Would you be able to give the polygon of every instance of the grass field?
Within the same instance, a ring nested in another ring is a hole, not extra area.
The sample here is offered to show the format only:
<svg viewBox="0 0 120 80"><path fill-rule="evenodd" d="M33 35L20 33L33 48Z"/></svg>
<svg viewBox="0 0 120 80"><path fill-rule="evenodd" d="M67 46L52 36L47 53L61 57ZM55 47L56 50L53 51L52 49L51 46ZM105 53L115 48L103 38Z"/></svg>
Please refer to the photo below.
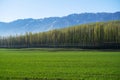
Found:
<svg viewBox="0 0 120 80"><path fill-rule="evenodd" d="M51 50L27 49L0 49L0 80L120 80L120 52L118 51L97 51L93 50L85 51L69 51L55 50Z"/></svg>

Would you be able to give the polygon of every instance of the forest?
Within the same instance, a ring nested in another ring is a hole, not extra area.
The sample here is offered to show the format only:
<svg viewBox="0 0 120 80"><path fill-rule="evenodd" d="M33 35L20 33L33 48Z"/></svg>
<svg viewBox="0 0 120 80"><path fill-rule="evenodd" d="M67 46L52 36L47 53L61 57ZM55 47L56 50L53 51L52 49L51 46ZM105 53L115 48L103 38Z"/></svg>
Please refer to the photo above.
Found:
<svg viewBox="0 0 120 80"><path fill-rule="evenodd" d="M52 31L42 32L36 33L26 32L26 34L22 35L11 36L5 37L0 37L0 47L3 48L104 48L110 48L119 49L120 47L120 21L110 21L108 22L100 22L85 24L81 25L73 26L67 28L51 30Z"/></svg>

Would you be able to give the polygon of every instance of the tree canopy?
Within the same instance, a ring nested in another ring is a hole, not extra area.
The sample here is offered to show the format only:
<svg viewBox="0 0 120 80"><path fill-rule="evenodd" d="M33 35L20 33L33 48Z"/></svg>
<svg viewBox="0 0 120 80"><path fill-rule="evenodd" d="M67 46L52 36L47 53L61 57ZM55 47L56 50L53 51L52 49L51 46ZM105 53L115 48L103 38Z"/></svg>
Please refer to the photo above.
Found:
<svg viewBox="0 0 120 80"><path fill-rule="evenodd" d="M53 30L46 32L34 33L28 32L27 31L25 35L20 35L5 37L0 37L0 47L13 48L19 48L23 47L27 48L32 47L59 47L64 48L64 47L68 48L72 47L73 48L120 48L120 21L110 21L108 22L101 22L86 24L82 25L74 26L67 28Z"/></svg>

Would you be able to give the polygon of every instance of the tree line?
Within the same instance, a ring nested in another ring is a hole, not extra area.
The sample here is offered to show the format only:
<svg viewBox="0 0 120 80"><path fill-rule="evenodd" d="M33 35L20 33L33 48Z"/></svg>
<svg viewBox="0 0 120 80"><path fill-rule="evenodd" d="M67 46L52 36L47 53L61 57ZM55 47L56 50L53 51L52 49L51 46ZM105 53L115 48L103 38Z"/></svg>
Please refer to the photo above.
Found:
<svg viewBox="0 0 120 80"><path fill-rule="evenodd" d="M120 48L120 21L110 21L108 22L100 22L87 24L75 26L70 27L62 29L58 29L45 32L34 33L28 32L24 35L20 35L5 37L0 37L0 47L7 48L30 48L35 47L46 48L44 47L50 48L56 47L55 48L88 48Z"/></svg>

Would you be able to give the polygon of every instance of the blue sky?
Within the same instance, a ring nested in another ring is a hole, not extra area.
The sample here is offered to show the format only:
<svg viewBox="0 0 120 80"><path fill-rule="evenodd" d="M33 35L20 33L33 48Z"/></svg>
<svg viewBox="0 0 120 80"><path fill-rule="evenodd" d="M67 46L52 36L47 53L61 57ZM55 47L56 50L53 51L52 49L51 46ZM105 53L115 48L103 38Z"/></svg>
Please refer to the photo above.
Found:
<svg viewBox="0 0 120 80"><path fill-rule="evenodd" d="M93 13L100 12L113 12L120 11L120 0L0 0L0 21L5 22L7 22L12 21L17 19L32 18L37 19L47 17L61 16L65 16L69 14L76 13L95 12Z"/></svg>

